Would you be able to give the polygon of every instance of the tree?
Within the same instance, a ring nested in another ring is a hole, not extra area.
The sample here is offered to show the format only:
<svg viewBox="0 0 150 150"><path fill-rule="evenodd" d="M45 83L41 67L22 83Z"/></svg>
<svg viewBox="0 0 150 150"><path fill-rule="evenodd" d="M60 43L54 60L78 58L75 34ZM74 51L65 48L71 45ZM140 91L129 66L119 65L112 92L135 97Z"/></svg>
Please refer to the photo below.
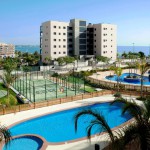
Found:
<svg viewBox="0 0 150 150"><path fill-rule="evenodd" d="M144 53L140 51L141 52L138 52L140 58L143 59L145 58L145 54Z"/></svg>
<svg viewBox="0 0 150 150"><path fill-rule="evenodd" d="M59 65L61 65L65 62L64 61L63 57L59 57L58 59L57 57L57 61Z"/></svg>
<svg viewBox="0 0 150 150"><path fill-rule="evenodd" d="M125 51L122 55L122 57L126 59L128 56L128 55Z"/></svg>
<svg viewBox="0 0 150 150"><path fill-rule="evenodd" d="M11 74L7 72L5 72L2 78L5 86L6 86L7 90L7 96L9 99L9 90L11 85L15 80L16 78Z"/></svg>
<svg viewBox="0 0 150 150"><path fill-rule="evenodd" d="M10 132L7 128L7 127L0 125L0 142L2 142L4 140L7 145L10 141L12 137L11 138L11 133Z"/></svg>
<svg viewBox="0 0 150 150"><path fill-rule="evenodd" d="M149 150L150 148L150 121L149 123L150 115L150 100L148 99L143 102L143 104L139 105L135 102L130 102L122 98L121 98L112 102L112 104L120 102L118 103L120 103L124 104L122 110L122 114L124 114L128 111L133 118L134 118L134 122L132 123L128 126L122 130L123 133L119 139L117 139L118 141L118 143L122 143L122 147L129 147L129 146L133 148L133 149L140 150ZM137 146L137 148L134 147Z"/></svg>
<svg viewBox="0 0 150 150"><path fill-rule="evenodd" d="M46 64L50 64L51 60L52 60L50 56L46 56L48 57L45 57L45 62Z"/></svg>
<svg viewBox="0 0 150 150"><path fill-rule="evenodd" d="M8 72L6 73L11 74L12 71L16 69L17 65L17 64L14 60L13 58L6 58L3 63L3 67L5 72Z"/></svg>
<svg viewBox="0 0 150 150"><path fill-rule="evenodd" d="M112 150L127 150L131 149L142 150L149 150L150 148L150 121L149 123L150 115L150 100L147 100L143 102L143 107L142 107L138 105L134 102L129 102L126 100L122 98L120 98L112 102L112 104L117 103L122 103L122 114L124 114L128 111L133 118L134 118L134 122L133 122L127 126L120 128L120 129L113 132L112 131L107 123L107 122L103 116L99 113L95 111L89 109L85 110L83 110L77 113L74 118L75 126L75 131L77 131L78 125L78 121L81 116L85 116L88 115L92 116L93 119L90 122L88 127L87 128L87 136L90 140L91 136L91 130L96 126L100 127L98 128L100 133L102 130L108 133L110 141L109 145L109 149Z"/></svg>
<svg viewBox="0 0 150 150"><path fill-rule="evenodd" d="M117 90L119 93L119 88L120 82L119 84L120 78L120 77L122 74L122 68L113 66L111 66L110 69L113 70L117 77Z"/></svg>
<svg viewBox="0 0 150 150"><path fill-rule="evenodd" d="M103 62L103 69L104 67L104 63L108 63L110 60L110 58L103 56L96 56L96 60L99 62Z"/></svg>
<svg viewBox="0 0 150 150"><path fill-rule="evenodd" d="M137 68L138 68L140 72L141 82L141 98L143 98L143 78L145 72L146 74L146 70L147 72L149 68L150 70L150 65L147 63L145 59L141 59L141 61L139 62L137 62Z"/></svg>
<svg viewBox="0 0 150 150"><path fill-rule="evenodd" d="M10 86L15 80L17 78L12 75L12 71L16 69L17 65L13 60L14 59L9 58L5 60L3 65L4 69L4 73L2 77L1 77L7 89L7 95L9 99L9 92Z"/></svg>

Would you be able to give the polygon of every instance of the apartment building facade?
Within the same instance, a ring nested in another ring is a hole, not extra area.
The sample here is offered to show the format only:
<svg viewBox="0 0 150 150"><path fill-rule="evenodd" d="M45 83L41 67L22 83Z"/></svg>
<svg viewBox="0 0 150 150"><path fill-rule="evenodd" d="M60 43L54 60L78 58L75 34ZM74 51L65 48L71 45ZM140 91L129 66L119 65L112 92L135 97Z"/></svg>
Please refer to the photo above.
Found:
<svg viewBox="0 0 150 150"><path fill-rule="evenodd" d="M48 21L43 23L42 24L40 28L40 47L41 51L42 61L44 61L46 57L50 57L53 59L55 59L59 57L63 57L68 55L71 56L79 56L81 55L86 56L93 55L97 56L99 55L108 57L114 60L116 59L117 51L116 32L117 28L116 25L108 24L88 24L88 26L86 20L72 19L71 18L70 22Z"/></svg>
<svg viewBox="0 0 150 150"><path fill-rule="evenodd" d="M12 57L12 58L15 57L15 46L12 44L10 44L0 43L0 56L1 58Z"/></svg>

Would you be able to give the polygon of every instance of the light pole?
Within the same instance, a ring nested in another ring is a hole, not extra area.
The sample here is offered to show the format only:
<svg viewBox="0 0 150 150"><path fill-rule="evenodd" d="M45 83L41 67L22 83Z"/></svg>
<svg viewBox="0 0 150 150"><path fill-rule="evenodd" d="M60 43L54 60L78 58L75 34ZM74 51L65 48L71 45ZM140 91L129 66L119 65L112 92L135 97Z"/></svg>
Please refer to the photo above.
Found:
<svg viewBox="0 0 150 150"><path fill-rule="evenodd" d="M132 43L133 47L133 53L132 51L133 54L133 58L132 56L133 60L132 63L134 63L134 43ZM135 69L134 72L135 74Z"/></svg>
<svg viewBox="0 0 150 150"><path fill-rule="evenodd" d="M133 54L134 52L134 44L136 43L132 43L133 47Z"/></svg>

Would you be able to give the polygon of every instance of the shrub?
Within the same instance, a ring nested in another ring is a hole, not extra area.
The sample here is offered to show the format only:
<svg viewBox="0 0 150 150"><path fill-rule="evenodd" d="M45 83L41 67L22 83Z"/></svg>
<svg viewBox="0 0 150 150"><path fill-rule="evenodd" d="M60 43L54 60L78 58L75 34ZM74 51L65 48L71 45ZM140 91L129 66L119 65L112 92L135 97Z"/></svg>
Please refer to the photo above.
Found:
<svg viewBox="0 0 150 150"><path fill-rule="evenodd" d="M116 92L114 95L114 97L118 97L117 98L121 97L121 93L120 92Z"/></svg>

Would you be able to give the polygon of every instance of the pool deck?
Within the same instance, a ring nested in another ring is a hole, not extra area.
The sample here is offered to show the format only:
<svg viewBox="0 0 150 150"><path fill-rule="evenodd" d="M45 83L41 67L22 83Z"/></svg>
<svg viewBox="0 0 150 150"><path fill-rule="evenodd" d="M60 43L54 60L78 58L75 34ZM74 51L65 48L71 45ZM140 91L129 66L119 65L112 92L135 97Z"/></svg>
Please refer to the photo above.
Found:
<svg viewBox="0 0 150 150"><path fill-rule="evenodd" d="M98 97L97 97L81 100L65 103L51 106L40 108L32 110L22 111L24 112L19 112L11 114L0 116L0 121L1 125L11 126L12 124L16 124L16 123L27 119L46 114L56 112L63 110L72 108L77 107L79 107L92 104L99 102L104 102L113 101L114 99L115 98L111 95L106 95ZM72 142L72 141L64 144L61 143L57 144L51 143L53 144L47 143L46 142L46 150L85 150L94 150L94 145L95 143L100 144L100 146L102 149L105 145L107 141L107 139L106 134L102 134L99 138L99 136L94 136L90 142L85 138L77 140ZM126 97L130 97L128 96L123 96ZM44 149L41 150L44 150L45 148ZM48 144L50 145L47 145Z"/></svg>

